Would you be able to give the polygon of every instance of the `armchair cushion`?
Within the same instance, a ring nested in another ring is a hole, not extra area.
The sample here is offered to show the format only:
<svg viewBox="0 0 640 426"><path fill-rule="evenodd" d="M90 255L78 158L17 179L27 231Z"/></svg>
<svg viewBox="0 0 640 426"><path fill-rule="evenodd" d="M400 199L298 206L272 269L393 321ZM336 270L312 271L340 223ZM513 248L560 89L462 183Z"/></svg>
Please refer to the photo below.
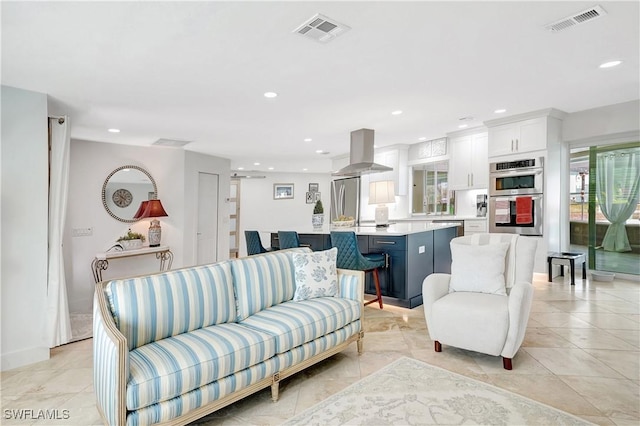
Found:
<svg viewBox="0 0 640 426"><path fill-rule="evenodd" d="M506 295L505 276L504 278L506 254L510 243L500 243L481 245L453 244L452 242L451 247L452 256L451 277L449 288L449 292L476 292L502 295Z"/></svg>
<svg viewBox="0 0 640 426"><path fill-rule="evenodd" d="M309 253L296 253L292 254L295 271L295 283L296 287L293 301L300 301L320 297L335 297L338 293L338 283L336 265L338 248L333 248L328 250Z"/></svg>

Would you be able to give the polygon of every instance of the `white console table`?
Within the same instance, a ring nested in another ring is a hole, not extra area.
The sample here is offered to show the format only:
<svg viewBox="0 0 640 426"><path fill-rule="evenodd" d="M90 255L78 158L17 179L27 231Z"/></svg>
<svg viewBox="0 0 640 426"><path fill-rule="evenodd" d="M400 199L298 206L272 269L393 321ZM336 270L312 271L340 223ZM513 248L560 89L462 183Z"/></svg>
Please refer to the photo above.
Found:
<svg viewBox="0 0 640 426"><path fill-rule="evenodd" d="M93 273L95 282L97 283L102 281L102 272L108 268L109 264L109 260L113 260L137 256L155 254L156 258L160 260L160 271L166 271L170 269L173 261L173 256L169 246L160 246L158 247L145 247L140 249L106 252L96 254L91 266Z"/></svg>

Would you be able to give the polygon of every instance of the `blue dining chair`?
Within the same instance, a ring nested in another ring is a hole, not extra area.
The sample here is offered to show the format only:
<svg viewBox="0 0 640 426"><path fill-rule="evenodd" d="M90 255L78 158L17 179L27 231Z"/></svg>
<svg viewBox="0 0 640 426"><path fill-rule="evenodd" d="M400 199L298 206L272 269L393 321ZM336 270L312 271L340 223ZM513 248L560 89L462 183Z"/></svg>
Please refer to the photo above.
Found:
<svg viewBox="0 0 640 426"><path fill-rule="evenodd" d="M296 231L278 231L279 249L285 249L299 247L301 247L298 234Z"/></svg>
<svg viewBox="0 0 640 426"><path fill-rule="evenodd" d="M376 253L363 255L359 250L356 233L352 231L332 231L330 235L332 247L338 247L337 260L337 268L355 270L360 270L366 272L372 272L376 291L376 298L368 301L363 305L367 305L378 301L381 310L383 308L383 302L380 287L378 269L386 266L387 262L385 253Z"/></svg>
<svg viewBox="0 0 640 426"><path fill-rule="evenodd" d="M266 248L262 245L260 237L259 232L254 230L245 230L245 234L247 249L247 255L252 255L269 252L273 250L270 248Z"/></svg>

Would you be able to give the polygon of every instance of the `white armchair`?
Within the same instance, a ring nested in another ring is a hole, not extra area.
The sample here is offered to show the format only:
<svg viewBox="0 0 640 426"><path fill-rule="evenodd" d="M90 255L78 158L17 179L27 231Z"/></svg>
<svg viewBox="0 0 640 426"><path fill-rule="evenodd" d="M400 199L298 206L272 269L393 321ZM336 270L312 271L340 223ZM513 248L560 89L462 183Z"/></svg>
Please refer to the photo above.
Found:
<svg viewBox="0 0 640 426"><path fill-rule="evenodd" d="M456 238L451 241L452 261L451 274L430 274L423 282L423 302L428 330L434 342L435 351L442 352L442 344L496 356L502 356L504 369L512 370L512 359L523 342L532 302L533 292L532 281L534 260L537 243L536 239L510 234L474 234Z"/></svg>

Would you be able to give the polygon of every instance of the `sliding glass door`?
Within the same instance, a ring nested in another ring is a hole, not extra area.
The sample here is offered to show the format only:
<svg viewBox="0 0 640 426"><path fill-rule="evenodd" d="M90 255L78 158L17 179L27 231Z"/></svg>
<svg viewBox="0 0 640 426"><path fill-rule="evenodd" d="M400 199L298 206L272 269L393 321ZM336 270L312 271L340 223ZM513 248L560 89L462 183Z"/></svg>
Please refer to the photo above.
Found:
<svg viewBox="0 0 640 426"><path fill-rule="evenodd" d="M572 250L588 252L589 269L640 275L640 143L584 148L572 150L570 172L571 197L570 206L570 241Z"/></svg>

